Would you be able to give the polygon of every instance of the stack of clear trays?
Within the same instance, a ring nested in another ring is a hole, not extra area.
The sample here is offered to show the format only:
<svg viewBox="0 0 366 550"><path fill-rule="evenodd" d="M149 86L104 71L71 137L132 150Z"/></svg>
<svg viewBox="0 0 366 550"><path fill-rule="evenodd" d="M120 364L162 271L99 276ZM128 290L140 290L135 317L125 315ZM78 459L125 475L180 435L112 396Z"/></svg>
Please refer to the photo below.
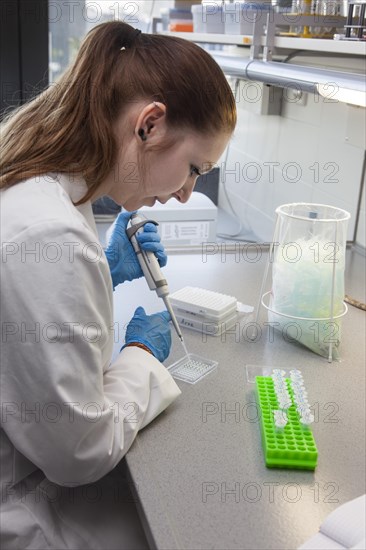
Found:
<svg viewBox="0 0 366 550"><path fill-rule="evenodd" d="M181 326L215 336L219 336L234 326L238 319L237 308L238 306L237 299L231 296L195 287L187 286L170 295L170 302L172 306L178 322Z"/></svg>
<svg viewBox="0 0 366 550"><path fill-rule="evenodd" d="M168 369L172 376L177 379L189 383L194 384L216 368L218 364L218 362L201 357L194 354L188 354L171 365Z"/></svg>

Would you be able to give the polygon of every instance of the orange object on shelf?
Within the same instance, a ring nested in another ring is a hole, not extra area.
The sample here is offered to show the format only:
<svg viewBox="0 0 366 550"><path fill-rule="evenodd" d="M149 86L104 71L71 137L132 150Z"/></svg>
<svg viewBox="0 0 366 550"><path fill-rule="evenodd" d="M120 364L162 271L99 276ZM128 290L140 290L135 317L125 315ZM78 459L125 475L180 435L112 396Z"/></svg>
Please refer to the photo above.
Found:
<svg viewBox="0 0 366 550"><path fill-rule="evenodd" d="M169 28L170 31L173 32L193 32L193 22L191 23L184 23L186 24L180 23L170 23Z"/></svg>

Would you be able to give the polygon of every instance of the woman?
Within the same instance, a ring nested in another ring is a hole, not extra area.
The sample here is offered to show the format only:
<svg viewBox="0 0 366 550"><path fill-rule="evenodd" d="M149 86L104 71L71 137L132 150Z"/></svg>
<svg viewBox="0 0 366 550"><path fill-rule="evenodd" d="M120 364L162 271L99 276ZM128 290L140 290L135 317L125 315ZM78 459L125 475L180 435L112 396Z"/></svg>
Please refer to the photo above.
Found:
<svg viewBox="0 0 366 550"><path fill-rule="evenodd" d="M183 203L189 199L198 175L209 170L222 154L235 127L236 115L234 98L222 72L208 54L190 42L170 37L143 34L122 22L100 24L88 34L75 61L58 83L10 116L3 126L1 147L2 259L2 423L1 436L3 505L2 528L2 548L143 548L146 543L134 526L134 506L125 502L109 502L119 474L115 469L139 432L181 393L162 363L170 352L169 313L147 314L139 307L126 330L125 346L112 364L113 322L112 291L116 285L143 275L125 233L130 213L119 215L106 254L99 247L90 203L105 194L129 211L174 197ZM141 246L156 253L162 266L167 259L154 227L150 223L141 236ZM93 485L100 498L88 499L79 488Z"/></svg>

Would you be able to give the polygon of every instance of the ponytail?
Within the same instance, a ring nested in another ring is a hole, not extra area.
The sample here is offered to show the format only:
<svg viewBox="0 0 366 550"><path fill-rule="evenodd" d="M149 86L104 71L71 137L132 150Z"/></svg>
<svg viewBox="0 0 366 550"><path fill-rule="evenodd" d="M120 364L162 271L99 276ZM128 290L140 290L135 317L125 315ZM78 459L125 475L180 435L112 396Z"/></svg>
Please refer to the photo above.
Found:
<svg viewBox="0 0 366 550"><path fill-rule="evenodd" d="M50 172L78 172L84 177L89 190L80 203L87 201L106 177L114 164L116 156L116 145L112 128L121 112L132 102L145 99L164 103L167 108L167 124L173 128L183 128L203 134L219 132L232 134L236 123L236 110L234 97L225 77L220 68L208 53L198 46L186 40L161 35L145 34L124 23L116 21L102 24L92 29L84 39L75 61L58 81L34 99L9 115L2 124L1 130L2 136L0 151L0 187L5 188L32 177Z"/></svg>

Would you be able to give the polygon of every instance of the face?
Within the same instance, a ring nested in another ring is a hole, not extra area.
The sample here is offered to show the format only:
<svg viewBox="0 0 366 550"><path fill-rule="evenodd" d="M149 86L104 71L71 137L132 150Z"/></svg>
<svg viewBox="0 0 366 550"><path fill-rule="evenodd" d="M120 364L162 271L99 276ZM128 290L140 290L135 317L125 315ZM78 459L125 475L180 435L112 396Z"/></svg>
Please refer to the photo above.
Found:
<svg viewBox="0 0 366 550"><path fill-rule="evenodd" d="M210 171L220 158L227 144L227 135L212 139L190 133L182 136L178 142L166 151L151 153L146 159L146 167L136 191L123 206L128 210L135 209L143 205L152 206L157 201L164 204L172 197L183 203L187 202L191 195L198 177Z"/></svg>
<svg viewBox="0 0 366 550"><path fill-rule="evenodd" d="M187 202L194 188L197 179L199 175L209 172L218 161L225 149L230 136L224 134L212 137L204 136L187 131L178 133L167 129L161 120L156 120L150 133L146 133L146 140L142 140L139 136L128 143L121 147L117 162L113 174L113 180L107 193L113 200L129 211L135 210L143 206L153 206L156 202L165 203L172 197L183 203ZM176 142L166 151L150 150L151 145L159 145L159 138L168 138L172 137Z"/></svg>

